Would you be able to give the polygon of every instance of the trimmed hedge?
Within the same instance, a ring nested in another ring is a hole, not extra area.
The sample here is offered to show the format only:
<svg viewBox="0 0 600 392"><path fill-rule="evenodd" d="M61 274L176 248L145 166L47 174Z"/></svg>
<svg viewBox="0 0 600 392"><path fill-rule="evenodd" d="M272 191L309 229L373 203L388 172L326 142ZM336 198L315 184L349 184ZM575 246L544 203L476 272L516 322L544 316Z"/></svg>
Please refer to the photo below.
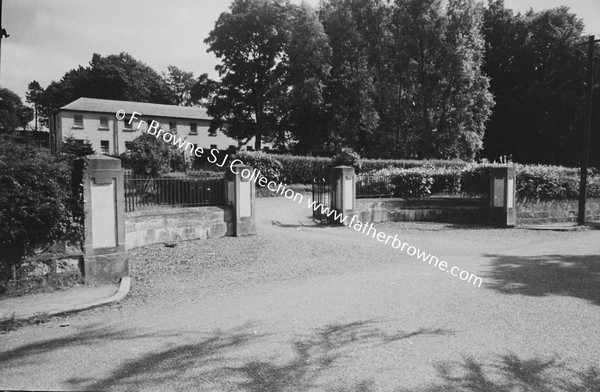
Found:
<svg viewBox="0 0 600 392"><path fill-rule="evenodd" d="M398 197L421 197L431 194L485 196L489 194L489 168L503 165L492 163L472 163L456 160L451 161L441 160L383 160L361 159L358 164L361 168L360 173L378 176L357 183L357 193L367 188L374 194L384 195L388 194ZM566 200L578 198L579 188L579 169L558 166L514 164L517 174L516 190L518 198L536 200ZM268 154L261 152L244 152L237 155L245 163L259 168L267 177L277 179L288 184L310 184L315 179L328 179L330 171L334 164L332 158L283 155ZM591 198L600 198L600 175L595 168L589 170L587 196ZM390 175L388 181L382 178ZM353 155L348 151L347 156Z"/></svg>
<svg viewBox="0 0 600 392"><path fill-rule="evenodd" d="M388 168L372 172L360 177L357 186L357 194L377 194L382 195L389 194L395 197L422 197L430 195L459 195L475 197L485 197L489 195L490 179L490 168L501 165L485 163L486 164L468 164L462 167L433 167L425 166L406 169L394 168ZM515 165L517 176L516 189L518 198L522 200L570 200L578 198L579 190L579 174L577 169L554 166L530 165ZM587 196L591 198L600 198L600 176L595 169L591 169L588 178Z"/></svg>

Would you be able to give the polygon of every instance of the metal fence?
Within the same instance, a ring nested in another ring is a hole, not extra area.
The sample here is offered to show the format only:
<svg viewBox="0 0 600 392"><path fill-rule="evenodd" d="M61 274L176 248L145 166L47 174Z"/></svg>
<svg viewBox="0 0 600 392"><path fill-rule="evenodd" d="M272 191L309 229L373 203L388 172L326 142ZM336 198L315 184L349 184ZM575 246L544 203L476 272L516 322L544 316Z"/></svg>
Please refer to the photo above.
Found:
<svg viewBox="0 0 600 392"><path fill-rule="evenodd" d="M127 174L124 178L125 201L126 213L142 209L150 209L154 207L186 207L209 206L218 206L226 204L226 182L224 178L169 177L155 178L137 178Z"/></svg>
<svg viewBox="0 0 600 392"><path fill-rule="evenodd" d="M357 176L356 198L379 198L402 197L443 197L466 198L489 198L490 174L488 170L473 171L450 173L436 173L428 174L412 173L404 175L376 175L368 173Z"/></svg>

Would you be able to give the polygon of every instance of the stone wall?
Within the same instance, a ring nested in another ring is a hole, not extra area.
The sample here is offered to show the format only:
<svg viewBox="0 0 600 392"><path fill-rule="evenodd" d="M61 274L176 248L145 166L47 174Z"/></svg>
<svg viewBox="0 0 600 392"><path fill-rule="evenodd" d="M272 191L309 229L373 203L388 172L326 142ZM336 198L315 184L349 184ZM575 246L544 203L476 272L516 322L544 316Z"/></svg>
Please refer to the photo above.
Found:
<svg viewBox="0 0 600 392"><path fill-rule="evenodd" d="M373 222L420 221L464 223L486 224L488 220L489 203L488 199L438 198L408 199L356 199L355 213L361 222ZM543 224L561 222L576 222L578 211L578 200L562 201L528 201L518 200L516 204L517 218L517 225ZM600 220L600 199L588 199L586 203L586 220Z"/></svg>
<svg viewBox="0 0 600 392"><path fill-rule="evenodd" d="M233 207L189 207L187 208L170 208L131 212L126 214L126 240L127 250L151 244L194 239L206 239L233 235L234 227Z"/></svg>
<svg viewBox="0 0 600 392"><path fill-rule="evenodd" d="M357 199L354 212L360 221L365 223L372 222L421 221L467 223L483 223L487 222L488 206L488 199L446 198L399 199Z"/></svg>
<svg viewBox="0 0 600 392"><path fill-rule="evenodd" d="M552 223L559 222L576 222L578 213L578 200L558 201L535 201L517 200L516 206L517 214L517 222L519 225ZM586 202L586 220L600 220L600 199L588 199Z"/></svg>

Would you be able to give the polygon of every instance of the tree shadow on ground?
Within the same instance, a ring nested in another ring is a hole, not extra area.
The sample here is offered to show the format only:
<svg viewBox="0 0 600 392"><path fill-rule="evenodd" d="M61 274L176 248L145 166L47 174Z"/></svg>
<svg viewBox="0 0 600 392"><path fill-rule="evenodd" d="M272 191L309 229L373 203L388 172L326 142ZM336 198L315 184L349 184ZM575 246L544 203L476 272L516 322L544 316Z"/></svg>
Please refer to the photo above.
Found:
<svg viewBox="0 0 600 392"><path fill-rule="evenodd" d="M509 354L500 357L492 363L481 363L470 357L464 359L459 363L446 362L436 364L436 370L443 381L439 384L421 388L399 389L395 392L556 392L585 392L600 391L600 370L593 366L583 371L570 369L555 358L545 359L536 358L530 359L523 359L513 354ZM362 392L369 392L372 390L366 389Z"/></svg>
<svg viewBox="0 0 600 392"><path fill-rule="evenodd" d="M522 256L484 255L492 259L492 270L488 275L488 287L505 294L518 294L532 296L557 295L574 297L588 300L600 306L600 255L566 256L562 255Z"/></svg>
<svg viewBox="0 0 600 392"><path fill-rule="evenodd" d="M315 330L292 341L292 356L277 355L266 359L256 359L256 349L266 342L260 340L268 335L255 334L255 326L244 325L233 329L205 334L202 339L185 344L146 354L117 366L108 377L98 380L87 378L73 378L67 381L77 389L94 390L140 390L167 387L172 390L224 390L273 392L288 391L305 391L318 386L317 381L324 372L338 366L344 366L346 360L351 360L353 355L360 355L362 349L388 344L404 339L412 339L421 336L449 335L453 332L440 328L421 328L415 331L388 333L377 325L385 321L365 320L341 324L331 324ZM102 334L94 339L112 339L109 335ZM49 350L59 348L60 344L52 344ZM86 345L86 341L79 341L77 345ZM137 338L123 335L123 339Z"/></svg>
<svg viewBox="0 0 600 392"><path fill-rule="evenodd" d="M241 366L226 369L242 377L243 381L237 386L239 390L254 392L304 391L318 388L317 381L324 372L337 366L343 366L345 361L354 353L359 353L364 349L378 345L385 345L399 340L413 338L419 336L447 335L453 332L439 328L422 328L413 332L399 332L392 334L387 333L376 325L384 321L367 320L341 324L331 324L315 330L309 335L294 341L293 345L295 358L288 362L280 363L275 359L267 361L250 361ZM370 381L365 381L363 385L368 385Z"/></svg>

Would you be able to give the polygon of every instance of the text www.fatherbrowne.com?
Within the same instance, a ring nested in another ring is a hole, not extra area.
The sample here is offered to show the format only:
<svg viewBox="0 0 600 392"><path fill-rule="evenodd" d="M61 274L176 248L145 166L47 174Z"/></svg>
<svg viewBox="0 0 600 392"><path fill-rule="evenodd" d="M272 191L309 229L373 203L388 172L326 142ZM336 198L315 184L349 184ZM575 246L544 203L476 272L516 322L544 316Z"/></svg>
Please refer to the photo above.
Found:
<svg viewBox="0 0 600 392"><path fill-rule="evenodd" d="M357 215L345 215L338 211L325 206L308 197L306 206L314 211L318 211L329 218L373 238L382 243L391 245L395 249L399 249L403 252L445 272L479 288L483 282L482 278L456 266L451 266L445 261L414 246L400 240L397 234L392 236L376 229L372 223L368 224L359 221ZM272 192L279 194L290 200L303 204L304 200L303 195L289 188L281 182L277 183L263 176L259 170L244 169L240 171L236 170L235 164L244 164L240 159L233 159L229 165L229 170L247 180L252 181L260 186L265 187ZM171 142L180 149L189 151L199 158L205 153L201 146L194 149L194 145L184 139L178 138L174 135L159 128L160 123L153 121L148 126L146 132L158 138L162 135L164 142ZM220 168L226 164L227 156L220 165L217 161L218 150L211 149L211 156L207 158L210 163L216 163ZM121 120L125 118L125 110L119 110L116 114L116 119ZM133 112L129 120L130 125L141 113ZM144 121L140 121L139 128Z"/></svg>

